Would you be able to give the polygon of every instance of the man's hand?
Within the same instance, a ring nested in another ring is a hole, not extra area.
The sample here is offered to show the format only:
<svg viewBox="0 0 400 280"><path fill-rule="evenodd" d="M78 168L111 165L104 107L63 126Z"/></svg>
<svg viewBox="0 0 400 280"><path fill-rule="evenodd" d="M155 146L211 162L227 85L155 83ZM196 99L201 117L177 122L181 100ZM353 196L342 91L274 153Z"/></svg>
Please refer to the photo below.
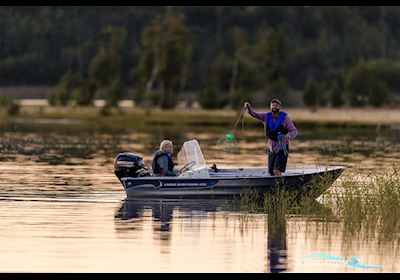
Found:
<svg viewBox="0 0 400 280"><path fill-rule="evenodd" d="M288 134L284 135L282 139L283 141L288 143L290 139L288 135L286 135Z"/></svg>
<svg viewBox="0 0 400 280"><path fill-rule="evenodd" d="M250 103L249 102L245 102L244 105L245 108L249 108L250 107Z"/></svg>

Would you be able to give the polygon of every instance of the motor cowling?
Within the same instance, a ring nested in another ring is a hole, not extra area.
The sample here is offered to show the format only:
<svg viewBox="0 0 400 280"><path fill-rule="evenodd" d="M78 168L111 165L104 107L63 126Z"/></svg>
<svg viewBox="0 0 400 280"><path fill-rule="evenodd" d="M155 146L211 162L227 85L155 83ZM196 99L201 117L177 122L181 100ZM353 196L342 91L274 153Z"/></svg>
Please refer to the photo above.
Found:
<svg viewBox="0 0 400 280"><path fill-rule="evenodd" d="M129 152L124 152L118 154L115 160L114 167L114 172L116 176L120 179L124 177L138 177L151 176L151 171L146 167L145 167L143 158L133 153Z"/></svg>

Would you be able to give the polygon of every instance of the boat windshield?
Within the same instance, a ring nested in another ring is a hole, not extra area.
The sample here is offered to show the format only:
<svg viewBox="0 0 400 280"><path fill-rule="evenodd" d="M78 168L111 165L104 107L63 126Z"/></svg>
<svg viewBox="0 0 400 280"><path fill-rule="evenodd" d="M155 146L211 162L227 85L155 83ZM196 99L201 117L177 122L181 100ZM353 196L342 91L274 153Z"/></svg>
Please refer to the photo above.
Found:
<svg viewBox="0 0 400 280"><path fill-rule="evenodd" d="M184 142L181 149L178 153L177 156L179 166L183 166L191 162L195 162L193 166L194 169L207 167L206 163L199 144L197 140L196 141L195 139Z"/></svg>

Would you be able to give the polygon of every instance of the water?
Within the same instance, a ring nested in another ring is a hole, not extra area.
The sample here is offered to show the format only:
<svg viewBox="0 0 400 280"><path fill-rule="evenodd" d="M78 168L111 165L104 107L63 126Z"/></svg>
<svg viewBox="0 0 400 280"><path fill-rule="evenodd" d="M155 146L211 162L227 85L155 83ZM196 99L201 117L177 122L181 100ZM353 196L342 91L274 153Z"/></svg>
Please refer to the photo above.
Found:
<svg viewBox="0 0 400 280"><path fill-rule="evenodd" d="M116 154L121 151L133 151L143 156L146 164L151 164L151 154L165 137L173 140L175 145L174 159L183 141L198 138L208 165L216 163L218 167L231 166L255 166L266 165L265 146L261 128L249 128L235 135L239 153L228 153L218 146L217 140L227 132L224 127L166 127L155 125L139 131L133 127L115 128L87 123L51 122L32 123L19 122L11 124L2 124L0 128L0 272L396 272L400 271L398 237L384 242L378 236L348 235L341 221L324 222L318 219L318 214L288 214L282 217L264 213L247 213L234 201L175 200L125 201L125 191L113 173L113 164ZM376 131L369 128L345 129L332 128L316 129L299 128L300 136L291 143L288 165L345 165L354 169L383 169L397 163L400 156L399 131L389 129ZM368 268L351 264L351 256L356 256L361 264L380 268ZM331 260L326 256L334 256L344 261ZM320 254L318 258L305 258L313 254ZM332 187L340 187L339 179Z"/></svg>

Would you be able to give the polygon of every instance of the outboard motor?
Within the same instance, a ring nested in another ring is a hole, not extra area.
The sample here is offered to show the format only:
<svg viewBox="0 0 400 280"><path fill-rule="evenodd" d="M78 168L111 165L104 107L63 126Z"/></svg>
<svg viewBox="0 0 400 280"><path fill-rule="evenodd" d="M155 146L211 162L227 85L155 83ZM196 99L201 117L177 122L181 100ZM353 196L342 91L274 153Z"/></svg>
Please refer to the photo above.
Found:
<svg viewBox="0 0 400 280"><path fill-rule="evenodd" d="M114 172L117 177L120 181L122 177L140 177L151 176L151 172L144 164L143 158L133 153L128 152L118 153L114 165Z"/></svg>

